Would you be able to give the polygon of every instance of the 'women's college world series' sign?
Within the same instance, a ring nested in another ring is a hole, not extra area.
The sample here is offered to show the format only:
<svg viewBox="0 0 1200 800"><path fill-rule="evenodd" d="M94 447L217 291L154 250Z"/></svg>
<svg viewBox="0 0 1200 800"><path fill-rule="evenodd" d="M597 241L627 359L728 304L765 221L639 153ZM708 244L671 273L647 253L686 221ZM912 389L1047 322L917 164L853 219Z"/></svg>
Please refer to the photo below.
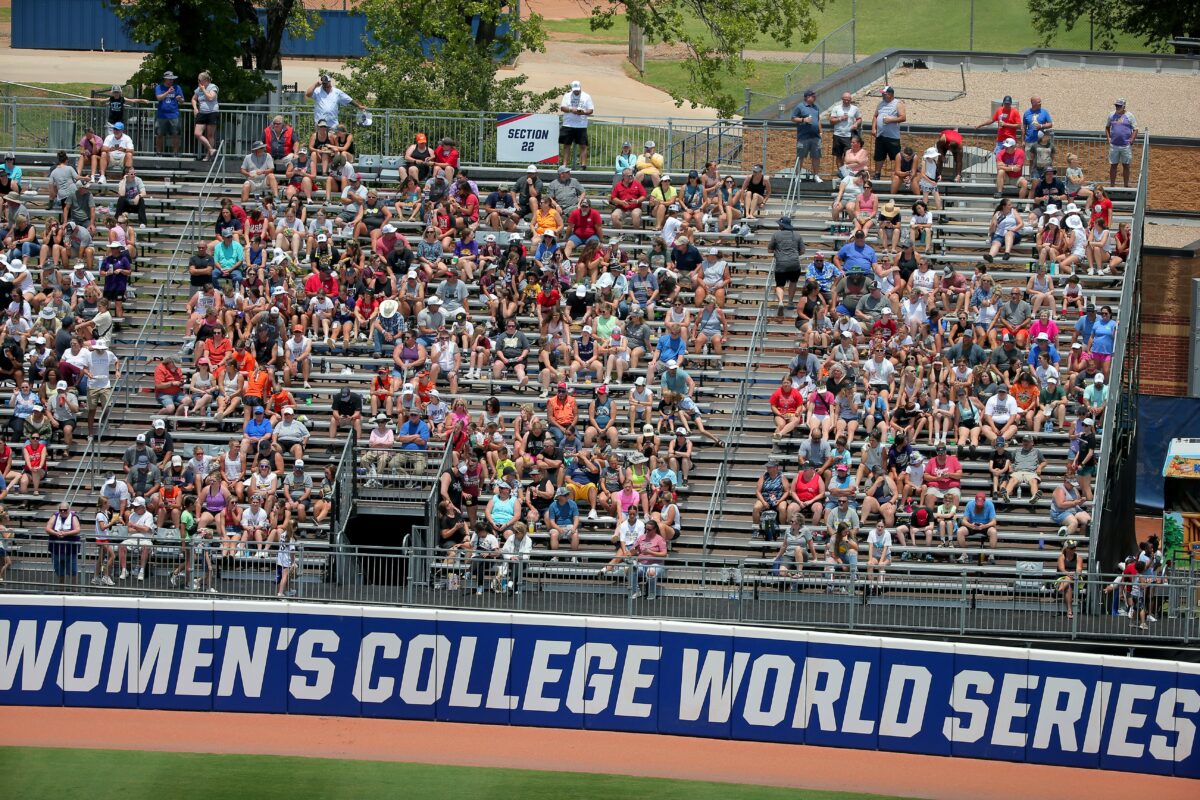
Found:
<svg viewBox="0 0 1200 800"><path fill-rule="evenodd" d="M498 114L497 120L496 160L500 162L529 163L554 163L558 161L559 116L553 114Z"/></svg>
<svg viewBox="0 0 1200 800"><path fill-rule="evenodd" d="M1200 778L1196 735L1200 717L1200 664L791 630L662 621L260 602L0 595L0 705L45 705L337 715L643 732L977 758Z"/></svg>

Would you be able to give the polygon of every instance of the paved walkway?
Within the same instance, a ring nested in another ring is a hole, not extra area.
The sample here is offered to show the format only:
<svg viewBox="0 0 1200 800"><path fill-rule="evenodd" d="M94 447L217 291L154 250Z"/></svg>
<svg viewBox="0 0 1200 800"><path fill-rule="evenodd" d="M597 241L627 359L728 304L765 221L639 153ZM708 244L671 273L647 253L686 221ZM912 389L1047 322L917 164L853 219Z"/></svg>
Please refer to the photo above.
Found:
<svg viewBox="0 0 1200 800"><path fill-rule="evenodd" d="M583 45L575 43L549 42L545 53L529 53L522 57L515 70L501 70L501 79L519 71L528 75L528 89L542 91L580 79L594 99L599 117L674 117L692 119L715 119L715 112L707 108L677 107L668 95L639 82L625 73L623 65L625 51L624 47ZM75 51L10 50L3 51L2 59L4 78L11 81L44 83L91 82L106 84L125 81L138 68L143 54ZM306 87L312 84L321 70L342 70L344 62L337 60L286 59L283 63L283 81Z"/></svg>

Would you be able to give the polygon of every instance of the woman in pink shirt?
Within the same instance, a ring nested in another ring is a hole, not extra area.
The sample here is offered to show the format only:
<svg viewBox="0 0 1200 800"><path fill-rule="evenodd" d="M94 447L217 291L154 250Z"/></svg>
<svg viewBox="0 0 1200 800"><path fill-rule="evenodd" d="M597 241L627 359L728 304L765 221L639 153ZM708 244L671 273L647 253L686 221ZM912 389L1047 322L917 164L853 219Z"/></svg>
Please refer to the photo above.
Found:
<svg viewBox="0 0 1200 800"><path fill-rule="evenodd" d="M645 517L649 516L648 502L645 496L634 488L631 478L627 474L620 491L616 493L615 500L622 516L628 515L630 507L636 506L640 507Z"/></svg>
<svg viewBox="0 0 1200 800"><path fill-rule="evenodd" d="M853 235L861 229L869 240L871 231L876 220L878 209L878 197L873 191L873 186L871 180L864 180L863 189L857 200Z"/></svg>
<svg viewBox="0 0 1200 800"><path fill-rule="evenodd" d="M1050 307L1043 306L1038 312L1038 318L1031 324L1030 331L1030 335L1031 341L1036 339L1039 333L1046 332L1051 342L1055 343L1059 334L1059 329L1056 323L1050 318L1051 311Z"/></svg>
<svg viewBox="0 0 1200 800"><path fill-rule="evenodd" d="M636 559L635 568L629 571L631 595L636 598L639 593L639 580L644 577L647 584L647 600L656 599L658 580L666 575L663 563L667 554L667 544L659 530L659 523L654 520L647 520L644 531L629 549L630 555Z"/></svg>

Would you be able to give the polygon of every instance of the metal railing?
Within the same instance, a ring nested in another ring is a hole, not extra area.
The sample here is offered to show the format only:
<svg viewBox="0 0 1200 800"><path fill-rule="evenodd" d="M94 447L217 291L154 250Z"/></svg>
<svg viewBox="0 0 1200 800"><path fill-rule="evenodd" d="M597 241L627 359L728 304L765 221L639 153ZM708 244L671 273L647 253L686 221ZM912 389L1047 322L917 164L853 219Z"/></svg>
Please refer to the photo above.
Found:
<svg viewBox="0 0 1200 800"><path fill-rule="evenodd" d="M78 593L91 595L180 596L200 593L235 599L286 596L310 602L418 606L512 612L633 617L758 624L862 632L918 632L922 634L1084 640L1167 646L1194 642L1200 633L1200 583L1195 572L1170 569L1161 581L1147 587L1133 619L1127 613L1136 604L1116 575L1080 576L1073 585L1070 616L1059 576L1051 572L1036 576L991 576L967 567L938 572L894 564L883 574L866 568L864 557L854 569L818 561L802 566L761 558L668 557L653 577L634 567L632 560L605 553L558 552L565 560L553 560L548 551L536 550L523 560L503 554L409 547L391 549L297 543L286 588L276 584L278 545L233 547L224 555L219 541L181 549L177 539L154 544L143 580L137 579L140 551L131 546L126 553L129 574L122 580L118 566L106 573L114 585L96 584L98 546L83 544L76 578L55 578L43 536L14 542L9 552L15 560L0 591L19 593Z"/></svg>
<svg viewBox="0 0 1200 800"><path fill-rule="evenodd" d="M614 168L623 143L629 141L636 154L648 140L654 141L670 171L700 169L708 159L730 164L741 155L743 132L762 126L761 121L715 120L597 116L589 121L590 165L595 169ZM356 153L401 157L418 132L425 133L432 143L446 137L455 140L462 163L479 166L515 166L496 159L496 134L497 112L371 108L372 125L360 126L348 114L345 121L353 136ZM63 97L32 97L0 94L0 141L7 139L5 150L42 152L59 149L73 151L85 127L104 133L106 116L103 106L86 100ZM288 103L276 105L225 104L221 106L217 137L226 143L225 153L247 153L253 141L261 139L274 116L280 115L293 127L296 141L308 142L315 128L311 103ZM155 139L155 120L153 106L126 106L126 130L140 152L152 152ZM194 115L190 108L180 108L180 153L191 154L201 149L194 135ZM747 163L759 163L763 158L747 156Z"/></svg>
<svg viewBox="0 0 1200 800"><path fill-rule="evenodd" d="M149 359L144 352L152 328L160 328L167 308L172 298L179 266L187 260L182 258L185 244L189 242L192 230L211 190L214 178L223 174L225 151L221 143L212 159L200 189L198 208L191 212L169 260L168 275L158 285L143 322L138 331L131 348L133 359ZM119 403L124 403L124 410L128 412L131 394L135 389L134 382L144 376L130 364L125 363L115 381L108 403L98 414L96 436L88 440L68 484L65 498L72 503L77 501L82 490L92 483L97 467L100 443L104 440L112 415L113 408Z"/></svg>
<svg viewBox="0 0 1200 800"><path fill-rule="evenodd" d="M1104 444L1099 451L1089 543L1089 561L1093 574L1103 568L1100 559L1102 517L1113 503L1112 486L1123 461L1136 458L1136 439L1137 405L1140 359L1138 335L1141 294L1140 290L1143 231L1148 191L1150 136L1144 135L1141 151L1141 166L1138 176L1137 190L1130 229L1130 255L1125 265L1118 311L1118 327L1114 342L1109 374L1110 394L1102 420Z"/></svg>
<svg viewBox="0 0 1200 800"><path fill-rule="evenodd" d="M775 267L773 260L770 269L766 272L761 301L758 303L757 314L747 350L744 370L738 386L738 391L722 451L722 459L719 465L706 515L702 536L703 553L710 553L713 533L721 523L724 513L730 470L737 451L748 408L755 372L759 368L756 359L766 331L766 319L767 309L770 304Z"/></svg>

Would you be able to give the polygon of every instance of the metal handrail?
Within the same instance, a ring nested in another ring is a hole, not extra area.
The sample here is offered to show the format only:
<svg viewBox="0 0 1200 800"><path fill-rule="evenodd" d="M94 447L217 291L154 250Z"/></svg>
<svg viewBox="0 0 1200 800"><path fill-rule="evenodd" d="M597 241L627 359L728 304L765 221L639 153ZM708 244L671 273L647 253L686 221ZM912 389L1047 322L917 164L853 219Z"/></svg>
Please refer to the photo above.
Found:
<svg viewBox="0 0 1200 800"><path fill-rule="evenodd" d="M758 305L758 311L747 352L743 374L740 380L729 429L725 440L720 463L706 514L702 538L702 550L706 554L711 551L711 540L713 532L723 519L727 491L730 466L738 448L754 381L753 375L757 368L756 359L765 334L767 313L774 276L775 266L773 261L764 281L763 295Z"/></svg>
<svg viewBox="0 0 1200 800"><path fill-rule="evenodd" d="M658 591L672 596L668 604L639 603L627 578L632 559L616 563L606 578L598 568L610 563L612 552L574 551L581 564L554 561L555 552L538 548L519 563L498 556L472 559L470 552L449 553L444 549L411 546L394 547L296 541L292 586L297 600L327 604L468 608L479 611L660 618L856 632L906 631L933 636L979 635L1005 639L1047 638L1154 647L1185 646L1196 639L1200 608L1194 600L1200 587L1194 570L1168 570L1165 585L1153 586L1155 624L1144 630L1130 626L1122 591L1107 591L1117 576L1111 573L1079 576L1073 600L1074 618L1066 618L1054 570L1037 576L979 574L969 567L941 571L907 570L901 564L880 577L819 562L792 566L782 575L771 558L668 555ZM183 565L176 532L158 537L146 580L119 582L110 587L73 579L63 582L51 575L46 533L39 531L10 541L11 566L0 593L126 597L186 597L200 589L167 580L170 568ZM194 557L189 572L224 599L277 597L274 557L278 545L268 544L268 560L230 557L219 575L207 572ZM504 563L521 572L522 593L491 590L487 580ZM80 545L80 575L93 574L100 545L88 540ZM877 580L888 595L866 591ZM214 558L220 542L209 545ZM459 591L449 584L456 577Z"/></svg>
<svg viewBox="0 0 1200 800"><path fill-rule="evenodd" d="M177 273L181 252L206 197L213 179L224 172L224 141L218 145L200 190L200 204L189 216L170 258L167 277L159 284L145 318L139 329L132 348L135 354L140 353L146 340L152 324L161 322L165 304L169 302ZM86 483L94 473L94 466L97 460L99 444L106 435L114 406L121 397L127 412L130 402L130 394L134 389L135 370L126 367L120 371L107 404L100 412L97 422L97 432L94 438L89 440L68 485L65 498L69 502L75 502Z"/></svg>
<svg viewBox="0 0 1200 800"><path fill-rule="evenodd" d="M1110 396L1102 420L1102 430L1107 441L1100 450L1093 496L1093 512L1089 537L1089 571L1096 575L1103 565L1099 564L1100 526L1102 512L1108 503L1110 494L1109 479L1124 433L1136 427L1137 376L1140 363L1135 341L1140 313L1140 286L1144 220L1147 202L1150 148L1150 135L1144 134L1137 188L1130 231L1130 258L1124 268L1122 290L1119 303L1118 330L1115 338L1109 378ZM1133 457L1129 452L1122 457Z"/></svg>

